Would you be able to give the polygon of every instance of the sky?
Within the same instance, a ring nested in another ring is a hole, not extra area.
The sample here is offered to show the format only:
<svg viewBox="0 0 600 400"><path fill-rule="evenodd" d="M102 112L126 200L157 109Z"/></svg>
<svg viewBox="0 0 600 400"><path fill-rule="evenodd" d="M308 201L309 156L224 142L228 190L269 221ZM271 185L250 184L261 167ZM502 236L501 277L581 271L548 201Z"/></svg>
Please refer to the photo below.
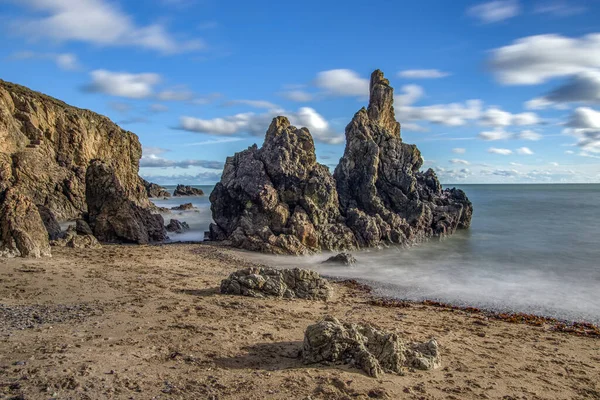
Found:
<svg viewBox="0 0 600 400"><path fill-rule="evenodd" d="M374 69L382 69L395 89L395 108L405 142L417 144L425 160L423 168L434 168L443 184L488 183L600 183L600 0L516 0L470 1L422 0L418 2L383 0L376 2L359 1L305 0L301 2L192 0L0 0L0 79L21 84L60 99L72 105L98 112L138 135L143 146L140 175L159 184L210 184L219 181L225 158L263 140L272 117L285 114L295 126L307 126L314 137L318 160L333 170L344 151L344 130L356 111L368 103L368 77Z"/></svg>

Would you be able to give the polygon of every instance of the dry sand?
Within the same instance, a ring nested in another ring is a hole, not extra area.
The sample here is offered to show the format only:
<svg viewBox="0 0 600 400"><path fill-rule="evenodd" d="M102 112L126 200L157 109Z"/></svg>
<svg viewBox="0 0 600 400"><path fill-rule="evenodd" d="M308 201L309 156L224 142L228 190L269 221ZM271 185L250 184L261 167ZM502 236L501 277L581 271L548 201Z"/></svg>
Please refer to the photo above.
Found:
<svg viewBox="0 0 600 400"><path fill-rule="evenodd" d="M236 297L218 294L219 282L231 272L249 264L229 250L209 245L184 244L157 246L106 246L97 250L54 248L52 260L0 259L0 398L33 399L359 399L377 398L400 399L600 399L600 339L555 332L548 326L539 327L487 319L485 315L416 304L404 308L372 306L368 292L334 283L335 297L329 302ZM388 374L376 380L349 366L303 365L297 355L302 343L304 328L328 313L346 321L372 323L413 340L438 339L444 363L439 370L408 372L403 376Z"/></svg>

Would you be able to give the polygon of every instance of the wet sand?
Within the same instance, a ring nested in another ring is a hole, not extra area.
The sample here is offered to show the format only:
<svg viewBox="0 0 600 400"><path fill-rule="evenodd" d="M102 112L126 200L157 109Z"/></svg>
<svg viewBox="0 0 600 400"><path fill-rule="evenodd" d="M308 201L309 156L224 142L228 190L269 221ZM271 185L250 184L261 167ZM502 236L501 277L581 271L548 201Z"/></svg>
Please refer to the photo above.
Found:
<svg viewBox="0 0 600 400"><path fill-rule="evenodd" d="M218 294L220 281L233 271L252 264L226 248L200 244L173 244L160 246L107 246L93 251L53 247L53 258L40 260L0 259L0 398L47 399L357 399L381 398L404 399L600 399L600 339L555 331L553 324L529 325L498 320L481 313L423 304L405 303L390 308L386 302L376 302L362 286L334 283L335 297L329 302L274 299L256 299ZM304 365L298 357L305 327L329 314L346 321L371 323L412 340L438 339L442 355L442 368L432 371L408 371L403 375L386 374L378 380L348 366Z"/></svg>

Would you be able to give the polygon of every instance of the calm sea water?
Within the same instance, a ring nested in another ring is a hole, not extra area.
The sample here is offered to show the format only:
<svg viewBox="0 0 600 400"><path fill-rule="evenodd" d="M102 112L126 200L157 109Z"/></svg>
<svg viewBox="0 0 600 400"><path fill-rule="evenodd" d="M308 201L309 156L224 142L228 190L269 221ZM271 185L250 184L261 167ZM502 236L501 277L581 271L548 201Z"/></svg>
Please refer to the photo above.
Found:
<svg viewBox="0 0 600 400"><path fill-rule="evenodd" d="M356 252L358 263L351 267L329 266L320 264L329 254L304 257L280 257L246 253L248 258L276 265L308 267L327 275L365 280L373 284L379 294L413 300L433 299L460 305L471 305L498 310L528 312L572 320L585 320L600 324L600 185L461 185L475 206L471 228L443 240L433 240L409 249L392 248ZM201 232L207 229L210 219L208 196L192 200L201 210L197 213L186 213L176 218L189 221L196 230L182 235L187 240L202 240ZM158 202L157 205L176 204L189 200L185 198ZM202 189L209 195L210 188Z"/></svg>

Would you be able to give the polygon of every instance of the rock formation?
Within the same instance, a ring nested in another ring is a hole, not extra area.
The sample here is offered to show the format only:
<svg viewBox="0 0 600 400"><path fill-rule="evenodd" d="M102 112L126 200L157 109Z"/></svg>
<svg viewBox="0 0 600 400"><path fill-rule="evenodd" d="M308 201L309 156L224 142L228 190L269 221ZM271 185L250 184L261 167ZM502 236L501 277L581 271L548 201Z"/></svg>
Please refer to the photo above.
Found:
<svg viewBox="0 0 600 400"><path fill-rule="evenodd" d="M441 364L437 342L433 339L424 343L407 343L400 339L397 334L383 331L369 325L359 325L347 323L342 323L334 317L326 316L322 321L308 327L305 332L302 355L305 364L322 362L351 364L356 366L372 377L380 377L384 372L401 373L404 367L425 370L438 368Z"/></svg>
<svg viewBox="0 0 600 400"><path fill-rule="evenodd" d="M267 131L264 143L260 149L255 145L227 159L222 176L210 196L211 206L214 222L210 227L209 237L213 240L228 240L232 245L250 250L277 253L303 254L323 249L332 250L356 248L356 241L353 234L344 224L340 212L335 183L327 167L317 163L313 139L306 128L299 129L291 125L286 117L276 117Z"/></svg>
<svg viewBox="0 0 600 400"><path fill-rule="evenodd" d="M325 264L335 264L346 265L346 266L354 264L358 261L356 259L352 254L343 252L328 258L328 259L322 262Z"/></svg>
<svg viewBox="0 0 600 400"><path fill-rule="evenodd" d="M5 225L9 217L5 215L0 226L5 235L17 235L10 238L2 237L3 254L40 255L50 254L47 250L48 239L42 240L37 233L37 221L41 219L47 231L46 236L55 239L59 233L57 221L82 218L86 215L88 208L86 197L86 171L91 161L95 159L109 163L121 188L120 194L130 202L142 208L152 207L138 174L139 162L142 152L137 136L120 128L105 117L87 110L78 109L53 98L17 85L0 80L0 198L8 198L9 202L2 205L7 209L17 205L10 200L17 197L24 201L14 213L26 212L30 221L16 228ZM7 189L16 190L7 196ZM30 208L28 204L34 204L36 208ZM14 246L26 246L15 250ZM5 250L12 246L12 251Z"/></svg>
<svg viewBox="0 0 600 400"><path fill-rule="evenodd" d="M166 237L163 217L158 214L154 214L147 208L141 207L125 195L125 190L112 167L100 160L93 160L89 165L86 175L86 197L88 208L88 219L90 227L98 239L103 242L119 242L145 244L150 242L163 241Z"/></svg>
<svg viewBox="0 0 600 400"><path fill-rule="evenodd" d="M176 188L173 195L174 197L189 196L202 196L205 194L204 193L201 189L197 189L187 185L183 185L179 184Z"/></svg>
<svg viewBox="0 0 600 400"><path fill-rule="evenodd" d="M154 183L149 182L143 179L142 178L142 183L146 190L148 198L160 198L171 197L171 195L166 189L161 186Z"/></svg>
<svg viewBox="0 0 600 400"><path fill-rule="evenodd" d="M171 206L171 210L182 211L188 211L193 210L198 208L192 205L194 204L190 203L185 203L178 206L172 207Z"/></svg>
<svg viewBox="0 0 600 400"><path fill-rule="evenodd" d="M221 293L241 295L255 297L265 297L270 296L288 298L295 298L319 300L326 300L330 298L332 293L332 288L325 279L321 278L319 274L314 271L296 268L292 269L278 269L262 267L251 267L233 273L221 283Z"/></svg>
<svg viewBox="0 0 600 400"><path fill-rule="evenodd" d="M337 186L342 214L346 217L346 223L355 234L361 246L369 247L385 243L409 244L433 236L442 236L453 233L456 228L469 228L473 207L463 191L457 189L443 190L433 170L419 173L423 160L417 146L404 143L400 135L400 125L395 119L393 104L393 90L381 71L375 70L371 77L369 106L358 111L346 129L346 146L344 154L335 170L334 176Z"/></svg>
<svg viewBox="0 0 600 400"><path fill-rule="evenodd" d="M423 162L417 146L403 143L400 134L400 125L395 119L393 104L393 90L378 69L371 77L369 106L358 111L346 129L346 150L332 177L327 168L316 162L313 140L308 129L292 127L284 116L275 118L268 129L262 149L255 145L228 158L220 181L215 187L210 197L213 220L208 237L212 240L226 240L234 246L250 250L277 253L301 254L323 250L349 250L359 247L370 247L388 243L409 244L434 236L443 236L453 233L456 228L469 228L472 212L472 205L464 193L457 189L443 190L433 170L418 172Z"/></svg>
<svg viewBox="0 0 600 400"><path fill-rule="evenodd" d="M185 222L180 222L179 220L175 219L170 219L169 223L166 227L167 232L182 233L185 231L190 229L189 225Z"/></svg>
<svg viewBox="0 0 600 400"><path fill-rule="evenodd" d="M37 208L29 197L15 188L10 188L0 193L0 256L9 257L33 257L37 258L51 255L48 233Z"/></svg>

